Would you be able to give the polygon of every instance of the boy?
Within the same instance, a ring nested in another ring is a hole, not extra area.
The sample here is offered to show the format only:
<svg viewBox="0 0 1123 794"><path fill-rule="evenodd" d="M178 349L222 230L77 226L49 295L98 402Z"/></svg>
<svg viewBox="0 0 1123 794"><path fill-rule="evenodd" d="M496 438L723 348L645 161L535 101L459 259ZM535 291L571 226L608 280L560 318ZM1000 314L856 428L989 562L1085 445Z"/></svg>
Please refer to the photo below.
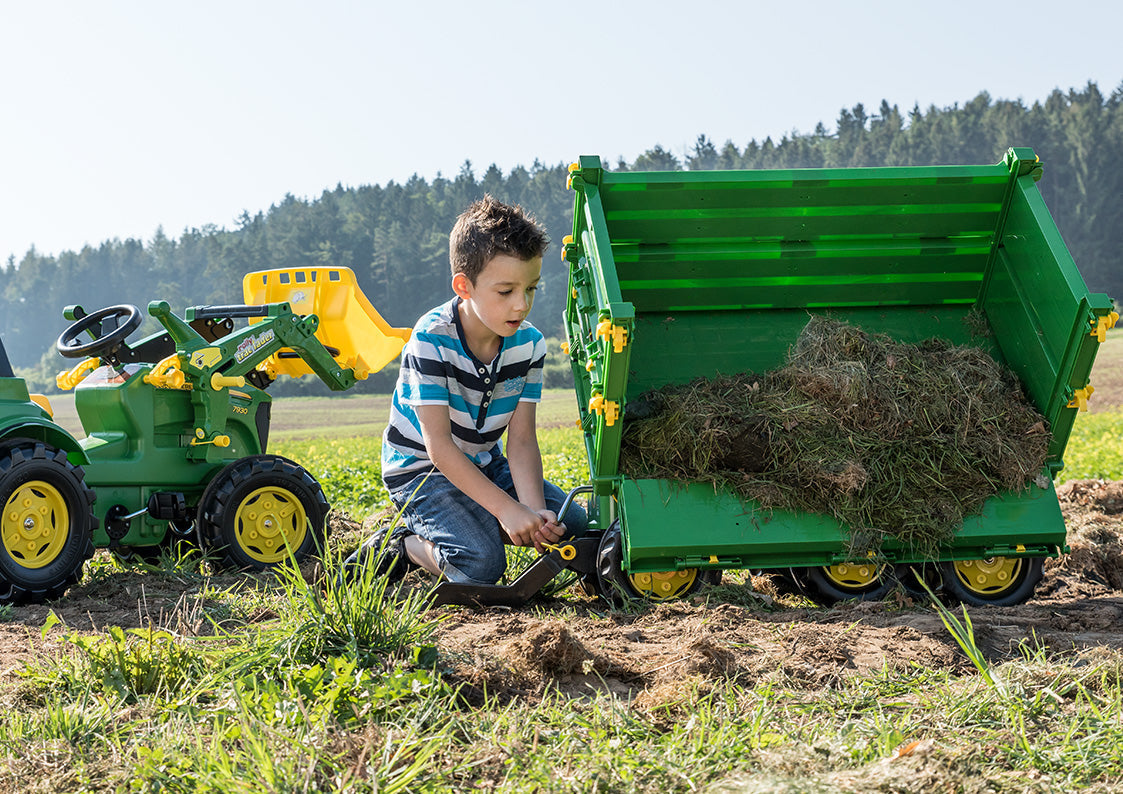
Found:
<svg viewBox="0 0 1123 794"><path fill-rule="evenodd" d="M534 414L541 395L545 343L542 334L526 321L541 276L542 256L549 242L543 230L521 209L485 196L460 215L450 235L450 260L455 298L423 315L403 351L389 422L383 435L382 476L401 517L378 568L395 580L415 565L456 582L494 585L506 570L505 543L543 550L543 544L585 533L587 519L583 510L574 504L560 521L557 515L566 493L544 479ZM367 540L347 561L347 567L373 562L384 541L384 530ZM505 430L508 436L505 458L499 440Z"/></svg>

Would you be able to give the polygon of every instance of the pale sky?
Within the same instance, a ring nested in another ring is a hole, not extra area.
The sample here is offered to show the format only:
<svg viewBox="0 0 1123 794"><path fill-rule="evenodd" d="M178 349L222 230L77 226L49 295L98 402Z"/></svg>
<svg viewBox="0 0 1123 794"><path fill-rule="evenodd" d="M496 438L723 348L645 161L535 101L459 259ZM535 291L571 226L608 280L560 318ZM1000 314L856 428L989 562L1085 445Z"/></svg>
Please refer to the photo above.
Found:
<svg viewBox="0 0 1123 794"><path fill-rule="evenodd" d="M455 174L470 159L478 177L494 162L506 173L518 164L570 162L583 153L630 159L658 143L681 157L702 133L719 145L812 130L820 120L831 130L841 108L861 102L873 114L883 98L902 108L961 105L986 89L994 99L1044 100L1053 89L1082 88L1091 79L1107 95L1123 83L1123 3L1079 0L999 2L730 1L462 2L317 0L126 2L0 0L0 263L32 246L49 255L114 238L150 240L160 225L170 237L209 224L232 229L240 212L265 210L288 194L315 199L323 189ZM1119 167L1110 157L1094 167Z"/></svg>

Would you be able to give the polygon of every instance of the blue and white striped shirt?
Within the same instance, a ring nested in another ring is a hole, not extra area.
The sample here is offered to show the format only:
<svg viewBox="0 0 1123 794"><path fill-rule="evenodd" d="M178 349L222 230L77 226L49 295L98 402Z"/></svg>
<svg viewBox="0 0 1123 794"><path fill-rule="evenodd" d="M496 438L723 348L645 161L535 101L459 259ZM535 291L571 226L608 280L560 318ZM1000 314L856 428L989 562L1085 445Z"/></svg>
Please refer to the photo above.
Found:
<svg viewBox="0 0 1123 794"><path fill-rule="evenodd" d="M417 323L401 355L401 367L394 393L389 423L382 437L382 478L389 490L403 486L419 474L435 468L424 445L416 407L424 405L448 405L453 441L480 468L502 453L500 439L520 401L540 402L546 346L542 334L525 320L511 337L501 339L501 346L494 362L481 362L469 351L459 317L457 297L425 314Z"/></svg>

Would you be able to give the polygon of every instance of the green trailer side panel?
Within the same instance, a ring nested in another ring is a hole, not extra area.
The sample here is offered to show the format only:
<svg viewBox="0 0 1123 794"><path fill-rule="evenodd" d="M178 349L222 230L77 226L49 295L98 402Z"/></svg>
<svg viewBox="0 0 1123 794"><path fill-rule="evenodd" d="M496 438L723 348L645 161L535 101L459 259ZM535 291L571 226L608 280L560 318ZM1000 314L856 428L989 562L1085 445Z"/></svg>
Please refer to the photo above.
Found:
<svg viewBox="0 0 1123 794"><path fill-rule="evenodd" d="M689 311L642 315L636 319L627 395L630 400L651 389L671 384L682 384L698 377L713 377L716 373L765 372L783 365L789 348L808 321L810 314L804 309L773 310L754 317L735 311ZM992 337L972 336L972 324L968 321L969 306L935 306L931 307L877 307L839 308L824 312L835 319L887 334L900 341L914 343L936 335L957 344L973 344L997 355Z"/></svg>
<svg viewBox="0 0 1123 794"><path fill-rule="evenodd" d="M1006 363L1019 375L1028 396L1046 418L1053 433L1049 458L1054 467L1059 467L1077 410L1068 406L1075 390L1086 387L1098 344L1092 332L1097 317L1109 314L1113 305L1106 295L1089 293L1031 177L1018 178L1001 244L996 253L994 267L981 302Z"/></svg>
<svg viewBox="0 0 1123 794"><path fill-rule="evenodd" d="M844 550L848 528L830 516L763 509L758 503L742 501L709 485L623 478L619 493L619 508L626 528L626 562L631 571L675 570L689 567L712 568L764 568L790 566L830 565L847 560ZM1033 487L1021 493L1007 493L988 500L980 514L967 520L943 559L978 559L993 556L1054 556L1065 541L1065 526L1052 483ZM888 540L881 550L891 563L924 562L897 543Z"/></svg>

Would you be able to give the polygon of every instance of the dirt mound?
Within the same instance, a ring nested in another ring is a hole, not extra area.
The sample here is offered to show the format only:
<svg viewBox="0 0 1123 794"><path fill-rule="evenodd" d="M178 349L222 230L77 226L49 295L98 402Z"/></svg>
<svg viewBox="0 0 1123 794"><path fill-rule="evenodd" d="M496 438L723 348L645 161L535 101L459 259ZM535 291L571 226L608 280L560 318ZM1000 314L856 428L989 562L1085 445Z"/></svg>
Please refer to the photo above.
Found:
<svg viewBox="0 0 1123 794"><path fill-rule="evenodd" d="M690 707L720 679L742 680L747 686L761 682L814 690L840 688L850 676L920 666L968 673L972 668L932 608L910 599L837 605L829 609L797 606L791 597L727 599L717 603L701 595L686 601L667 602L634 614L619 612L601 613L596 602L551 601L545 607L558 613L558 620L543 620L528 611L451 608L449 621L441 629L440 645L455 661L452 678L500 697L537 698L549 689L577 699L608 691L630 700L632 706L662 725L688 718ZM1058 489L1069 530L1070 555L1048 562L1035 599L1014 608L972 608L971 615L979 647L994 663L1019 658L1023 642L1037 643L1052 653L1092 653L1123 650L1123 512L1119 508L1123 482L1069 482Z"/></svg>
<svg viewBox="0 0 1123 794"><path fill-rule="evenodd" d="M1057 488L1057 495L1062 508L1067 513L1099 512L1107 516L1123 513L1123 481L1085 480L1075 480L1064 483Z"/></svg>
<svg viewBox="0 0 1123 794"><path fill-rule="evenodd" d="M1071 553L1057 559L1045 561L1046 576L1038 589L1038 598L1056 595L1071 597L1097 596L1123 590L1123 481L1080 480L1067 482L1058 487L1057 492L1068 530L1067 540Z"/></svg>

